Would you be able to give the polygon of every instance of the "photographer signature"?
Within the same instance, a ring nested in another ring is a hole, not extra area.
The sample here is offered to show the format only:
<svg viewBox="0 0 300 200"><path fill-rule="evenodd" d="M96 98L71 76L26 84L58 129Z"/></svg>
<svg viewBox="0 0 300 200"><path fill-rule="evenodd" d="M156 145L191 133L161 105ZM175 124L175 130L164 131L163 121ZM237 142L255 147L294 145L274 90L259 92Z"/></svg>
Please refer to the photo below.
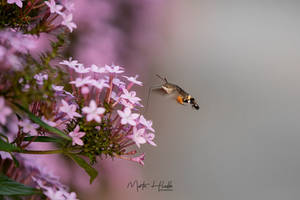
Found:
<svg viewBox="0 0 300 200"><path fill-rule="evenodd" d="M148 182L144 180L140 182L137 180L133 180L135 181L130 181L127 185L127 189L136 189L137 192L142 191L149 190L149 189L153 190L157 190L158 192L165 191L173 191L173 186L172 181L170 181L166 182L161 180L159 181L154 181L156 180L150 181Z"/></svg>

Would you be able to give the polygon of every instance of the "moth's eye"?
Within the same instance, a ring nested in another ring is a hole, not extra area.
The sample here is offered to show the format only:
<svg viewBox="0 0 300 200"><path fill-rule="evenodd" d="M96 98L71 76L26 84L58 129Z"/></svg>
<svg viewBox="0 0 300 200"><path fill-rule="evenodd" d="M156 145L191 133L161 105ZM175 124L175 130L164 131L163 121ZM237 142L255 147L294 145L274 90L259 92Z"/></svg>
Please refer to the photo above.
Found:
<svg viewBox="0 0 300 200"><path fill-rule="evenodd" d="M187 99L183 99L183 102L188 103L189 103L189 100Z"/></svg>

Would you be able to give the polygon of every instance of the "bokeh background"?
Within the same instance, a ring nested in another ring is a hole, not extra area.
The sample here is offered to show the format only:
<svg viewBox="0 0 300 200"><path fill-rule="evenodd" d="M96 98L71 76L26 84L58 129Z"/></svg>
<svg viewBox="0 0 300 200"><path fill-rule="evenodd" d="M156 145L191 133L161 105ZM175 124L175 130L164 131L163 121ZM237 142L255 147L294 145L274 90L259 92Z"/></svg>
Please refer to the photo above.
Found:
<svg viewBox="0 0 300 200"><path fill-rule="evenodd" d="M72 36L74 43L69 51L74 53L78 59L86 64L96 63L100 65L115 63L125 67L130 74L139 74L145 86L137 91L146 104L148 87L162 83L154 74L160 74L190 92L198 101L201 107L199 111L193 110L190 105L183 106L177 103L174 96L169 96L156 92L152 92L146 117L153 120L158 147L144 145L141 150L146 152L145 166L141 167L134 163L106 160L99 163L100 176L91 189L86 174L76 167L70 171L60 173L72 175L64 178L79 192L81 199L95 200L102 199L116 199L197 200L251 200L255 199L272 200L298 200L300 196L300 103L299 81L300 77L300 2L289 0L274 1L260 0L243 1L185 0L160 1L156 0L117 1L93 0L85 1L77 0L75 18L78 28ZM126 188L128 182L136 179L148 181L157 180L172 181L174 188L172 192L143 191L137 192Z"/></svg>

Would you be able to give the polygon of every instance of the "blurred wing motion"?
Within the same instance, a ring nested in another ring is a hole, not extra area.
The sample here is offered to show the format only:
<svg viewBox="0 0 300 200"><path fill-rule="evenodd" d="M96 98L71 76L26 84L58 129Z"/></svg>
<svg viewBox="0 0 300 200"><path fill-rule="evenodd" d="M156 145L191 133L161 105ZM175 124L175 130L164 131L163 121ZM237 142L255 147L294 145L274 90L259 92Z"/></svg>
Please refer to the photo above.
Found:
<svg viewBox="0 0 300 200"><path fill-rule="evenodd" d="M146 113L149 104L149 100L152 90L161 89L162 89L168 94L172 94L170 93L177 92L178 94L177 99L178 103L182 104L183 105L185 103L190 103L194 109L198 110L200 108L199 106L193 97L188 93L182 89L182 88L175 84L168 82L166 78L163 78L157 74L156 76L160 78L164 83L162 85L158 86L151 87L148 92L147 102L146 107Z"/></svg>

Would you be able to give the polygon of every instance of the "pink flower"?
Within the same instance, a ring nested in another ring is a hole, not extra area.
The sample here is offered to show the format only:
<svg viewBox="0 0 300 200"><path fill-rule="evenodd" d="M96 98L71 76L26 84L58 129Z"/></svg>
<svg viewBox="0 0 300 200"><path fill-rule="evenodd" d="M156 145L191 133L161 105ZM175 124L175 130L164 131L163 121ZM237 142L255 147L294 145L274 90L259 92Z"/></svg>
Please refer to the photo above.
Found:
<svg viewBox="0 0 300 200"><path fill-rule="evenodd" d="M54 122L45 118L46 117L42 116L42 121L43 121L47 124L53 127L55 127L57 124Z"/></svg>
<svg viewBox="0 0 300 200"><path fill-rule="evenodd" d="M72 139L72 145L76 145L77 144L81 146L83 145L83 141L79 138L82 138L85 134L85 132L79 132L80 128L78 124L73 131L69 133L69 135Z"/></svg>
<svg viewBox="0 0 300 200"><path fill-rule="evenodd" d="M90 78L92 77L89 76L82 79L83 78L76 78L76 80L74 81L69 82L72 84L75 84L76 87L80 87L87 84L90 84L92 80Z"/></svg>
<svg viewBox="0 0 300 200"><path fill-rule="evenodd" d="M69 0L63 0L63 2L62 2L67 11L71 12L75 10L75 7L73 2Z"/></svg>
<svg viewBox="0 0 300 200"><path fill-rule="evenodd" d="M129 100L130 102L134 104L138 103L141 99L138 97L136 97L136 93L137 92L133 91L128 92L128 90L124 88L123 89L123 95L122 93L121 98Z"/></svg>
<svg viewBox="0 0 300 200"><path fill-rule="evenodd" d="M110 73L123 73L124 72L120 66L115 66L113 63L111 66L105 65L105 69Z"/></svg>
<svg viewBox="0 0 300 200"><path fill-rule="evenodd" d="M109 87L109 86L104 79L101 79L97 81L96 80L92 80L91 83L93 86L101 90L101 89L105 87Z"/></svg>
<svg viewBox="0 0 300 200"><path fill-rule="evenodd" d="M46 191L44 193L49 199L54 200L63 200L65 199L63 194L64 194L62 190L56 190L52 188L44 186L44 188Z"/></svg>
<svg viewBox="0 0 300 200"><path fill-rule="evenodd" d="M144 166L144 162L143 161L145 156L144 152L142 155L132 158L131 157L131 161L137 162L138 163Z"/></svg>
<svg viewBox="0 0 300 200"><path fill-rule="evenodd" d="M147 121L142 114L139 119L140 124L144 125L146 128L153 132L155 132L155 131L152 127L152 121L151 120Z"/></svg>
<svg viewBox="0 0 300 200"><path fill-rule="evenodd" d="M91 100L89 106L90 107L84 107L82 110L83 112L87 114L87 121L91 121L94 120L99 123L101 122L101 117L99 116L105 112L105 108L101 107L97 107L96 102L93 100Z"/></svg>
<svg viewBox="0 0 300 200"><path fill-rule="evenodd" d="M63 12L59 12L63 9L63 6L61 5L56 5L56 4L55 0L50 0L50 2L48 1L43 2L50 8L50 12L52 13L56 13L61 15L62 13Z"/></svg>
<svg viewBox="0 0 300 200"><path fill-rule="evenodd" d="M121 80L117 78L113 78L113 79L112 83L118 87L120 88L124 88L125 84L125 83L121 81Z"/></svg>
<svg viewBox="0 0 300 200"><path fill-rule="evenodd" d="M0 155L2 160L4 160L8 158L8 159L12 159L11 154L9 152L1 151L0 150Z"/></svg>
<svg viewBox="0 0 300 200"><path fill-rule="evenodd" d="M136 121L134 121L138 118L139 114L135 113L131 113L131 109L127 107L124 110L124 112L119 110L117 111L119 115L121 118L121 124L126 125L124 124L129 124L133 126L136 126Z"/></svg>
<svg viewBox="0 0 300 200"><path fill-rule="evenodd" d="M37 130L35 129L39 128L39 125L31 122L29 119L24 119L26 120L20 121L18 123L19 126L23 127L23 132L26 133L30 134L30 135L34 136L38 135Z"/></svg>
<svg viewBox="0 0 300 200"><path fill-rule="evenodd" d="M146 138L145 140L144 135L145 130L144 128L142 129L137 130L137 129L135 126L133 129L133 134L128 136L127 137L131 139L135 142L138 147L139 148L140 148L140 144L142 144L146 143Z"/></svg>
<svg viewBox="0 0 300 200"><path fill-rule="evenodd" d="M63 20L61 24L67 27L70 31L71 33L73 30L73 28L77 28L77 25L73 22L72 21L73 17L72 14L67 14L69 15L63 15Z"/></svg>
<svg viewBox="0 0 300 200"><path fill-rule="evenodd" d="M76 105L72 104L70 105L64 100L62 100L62 104L63 104L59 109L59 111L66 113L69 117L71 119L73 119L75 117L81 117L81 115L80 114L76 112L76 107L77 109Z"/></svg>
<svg viewBox="0 0 300 200"><path fill-rule="evenodd" d="M74 67L74 69L77 73L81 73L82 75L82 73L86 73L90 72L90 68L86 68L81 64L76 65L79 67Z"/></svg>
<svg viewBox="0 0 300 200"><path fill-rule="evenodd" d="M111 97L114 101L118 101L119 97L116 93L117 92L112 91L111 96Z"/></svg>
<svg viewBox="0 0 300 200"><path fill-rule="evenodd" d="M8 5L9 4L11 4L15 3L18 7L22 8L23 4L22 3L23 0L7 0Z"/></svg>
<svg viewBox="0 0 300 200"><path fill-rule="evenodd" d="M138 78L138 75L134 76L136 77L132 77L122 76L125 78L129 81L135 84L142 86L143 85L141 81L137 81L136 79Z"/></svg>
<svg viewBox="0 0 300 200"><path fill-rule="evenodd" d="M4 46L0 45L0 61L2 61L5 57L6 52L7 54L7 50Z"/></svg>
<svg viewBox="0 0 300 200"><path fill-rule="evenodd" d="M81 65L80 64L77 60L72 60L72 57L70 57L69 60L64 60L58 64L66 65L71 68L74 69L77 65Z"/></svg>
<svg viewBox="0 0 300 200"><path fill-rule="evenodd" d="M4 125L5 125L7 120L6 121L7 116L9 116L12 112L12 111L9 107L5 106L5 99L2 97L0 97L0 123Z"/></svg>
<svg viewBox="0 0 300 200"><path fill-rule="evenodd" d="M90 90L88 86L83 86L81 89L81 93L83 94L87 94L91 91Z"/></svg>
<svg viewBox="0 0 300 200"><path fill-rule="evenodd" d="M106 71L107 70L103 67L100 67L94 64L92 65L91 66L91 71L97 73L105 73Z"/></svg>
<svg viewBox="0 0 300 200"><path fill-rule="evenodd" d="M64 86L57 86L53 84L52 85L52 89L58 92L60 92L64 91L63 88L64 90Z"/></svg>
<svg viewBox="0 0 300 200"><path fill-rule="evenodd" d="M144 132L144 137L148 143L154 146L158 146L152 141L154 139L155 135L152 133L148 133Z"/></svg>
<svg viewBox="0 0 300 200"><path fill-rule="evenodd" d="M38 85L43 85L44 80L48 80L48 74L38 73L40 74L36 74L35 73L34 78L36 81Z"/></svg>
<svg viewBox="0 0 300 200"><path fill-rule="evenodd" d="M127 101L123 99L122 100L121 98L120 103L127 108L132 109L134 108L134 105L130 102Z"/></svg>
<svg viewBox="0 0 300 200"><path fill-rule="evenodd" d="M8 116L7 121L5 125L7 129L5 132L9 137L10 138L12 138L18 135L16 134L19 132L19 128L18 123L19 122L18 117L14 114L10 115L9 114L9 118ZM1 127L0 126L0 131L3 133L4 132Z"/></svg>
<svg viewBox="0 0 300 200"><path fill-rule="evenodd" d="M69 193L66 191L64 191L64 195L66 198L66 200L78 200L77 197L76 193L74 192Z"/></svg>

